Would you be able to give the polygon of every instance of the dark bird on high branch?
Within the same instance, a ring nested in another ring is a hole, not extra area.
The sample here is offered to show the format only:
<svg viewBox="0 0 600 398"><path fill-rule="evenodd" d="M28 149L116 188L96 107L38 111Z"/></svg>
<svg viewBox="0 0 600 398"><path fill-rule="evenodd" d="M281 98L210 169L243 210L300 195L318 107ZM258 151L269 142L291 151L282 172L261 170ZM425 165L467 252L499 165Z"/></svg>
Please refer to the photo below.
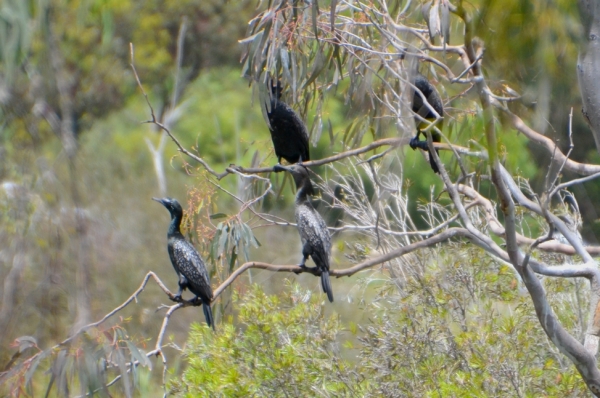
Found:
<svg viewBox="0 0 600 398"><path fill-rule="evenodd" d="M316 265L317 270L320 271L322 287L330 302L334 301L329 275L331 248L331 237L325 221L315 209L311 203L309 195L314 195L313 187L310 180L307 168L300 164L288 166L275 165L274 171L287 171L293 176L297 189L297 193L295 201L295 217L302 244L302 259L299 266L306 269L305 263L310 255Z"/></svg>
<svg viewBox="0 0 600 398"><path fill-rule="evenodd" d="M197 305L202 304L207 324L214 329L214 324L212 312L210 305L213 297L209 276L204 262L196 249L185 239L180 230L180 226L183 215L183 211L180 204L176 199L168 198L151 198L160 203L169 210L171 217L171 222L167 233L168 241L168 251L171 262L175 270L179 277L179 290L173 301L182 302L182 293L186 288L196 296L193 301Z"/></svg>
<svg viewBox="0 0 600 398"><path fill-rule="evenodd" d="M419 139L421 134L426 135L420 129L426 128L429 124L421 119L425 119L432 122L436 120L437 116L431 111L430 107L434 109L440 117L443 117L443 106L440 95L434 86L421 73L417 72L413 83L417 90L414 91L412 103L412 110L415 114L415 121L417 128L416 136L410 140L409 145L413 150L417 148L427 151L431 168L435 173L439 173L439 169L430 151L426 140L421 142ZM429 129L433 142L441 142L440 134L433 129ZM435 126L441 129L443 120ZM423 98L427 99L428 107Z"/></svg>
<svg viewBox="0 0 600 398"><path fill-rule="evenodd" d="M310 160L309 151L309 137L307 129L304 123L295 111L285 103L281 101L282 88L279 81L276 86L271 86L270 112L267 112L269 123L269 127L276 155L280 164L282 157L291 164Z"/></svg>

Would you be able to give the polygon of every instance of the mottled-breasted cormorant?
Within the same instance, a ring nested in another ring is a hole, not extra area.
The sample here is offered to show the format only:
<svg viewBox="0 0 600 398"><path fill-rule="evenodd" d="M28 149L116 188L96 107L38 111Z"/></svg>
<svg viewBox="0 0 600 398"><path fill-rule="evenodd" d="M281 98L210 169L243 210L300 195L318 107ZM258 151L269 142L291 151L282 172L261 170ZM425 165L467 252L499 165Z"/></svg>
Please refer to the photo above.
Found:
<svg viewBox="0 0 600 398"><path fill-rule="evenodd" d="M413 150L419 148L428 152L429 160L431 167L435 173L439 173L439 169L433 158L428 146L427 141L419 141L419 138L422 133L420 129L428 124L424 122L420 118L432 121L436 119L436 115L431 111L424 101L422 96L415 89L412 102L412 111L416 113L415 120L417 128L417 132L416 136L412 138L409 144ZM437 112L439 116L443 117L443 105L439 94L433 85L420 73L416 71L414 85L424 96L431 107ZM441 142L440 134L433 129L430 130L433 142Z"/></svg>
<svg viewBox="0 0 600 398"><path fill-rule="evenodd" d="M196 295L195 302L201 301L207 324L214 328L214 323L210 304L213 297L209 276L204 262L196 249L185 239L180 230L180 226L183 215L183 211L180 204L176 199L168 198L151 198L160 203L168 209L171 215L171 222L167 233L168 241L168 253L173 266L179 277L179 290L175 297L175 301L182 301L182 292L187 288L191 292Z"/></svg>
<svg viewBox="0 0 600 398"><path fill-rule="evenodd" d="M313 187L311 183L307 168L300 164L288 166L275 165L274 171L287 171L292 174L296 184L297 192L295 203L295 215L297 226L303 246L302 251L302 260L299 266L306 268L305 263L310 255L321 274L322 287L330 302L333 302L333 295L329 276L331 248L331 239L329 231L323 219L311 204L309 196L314 194Z"/></svg>
<svg viewBox="0 0 600 398"><path fill-rule="evenodd" d="M309 137L307 129L304 123L292 108L280 100L282 90L281 86L279 83L271 88L270 112L267 112L269 123L269 127L276 155L280 164L283 157L289 163L295 163L310 160L309 151Z"/></svg>

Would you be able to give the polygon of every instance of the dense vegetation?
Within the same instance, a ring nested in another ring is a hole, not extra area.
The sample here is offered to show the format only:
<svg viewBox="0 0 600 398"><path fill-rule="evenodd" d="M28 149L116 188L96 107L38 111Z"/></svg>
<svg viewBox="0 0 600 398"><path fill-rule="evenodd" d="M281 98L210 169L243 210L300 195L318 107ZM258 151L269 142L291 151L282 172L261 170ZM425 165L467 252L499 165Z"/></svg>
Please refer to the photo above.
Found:
<svg viewBox="0 0 600 398"><path fill-rule="evenodd" d="M246 168L271 167L276 161L261 107L267 73L283 76L289 87L285 97L305 119L311 135L311 159L320 159L382 139L413 135L378 102L390 89L376 78L384 75L400 91L403 83L382 67L369 76L368 67L380 61L366 56L364 65L328 36L328 11L337 4L340 18L356 22L367 41L377 42L380 32L372 27L374 15L339 2L292 2L295 12L278 2L198 0L126 1L5 0L0 10L0 276L3 288L0 315L0 395L57 396L96 393L101 395L270 396L582 396L590 394L572 362L544 334L521 276L508 264L461 238L404 255L346 278L332 278L337 301L331 306L321 293L317 277L250 269L224 290L215 303L216 334L204 326L199 308L181 308L169 315L165 336L160 337L169 297L151 280L142 292L116 316L77 335L79 328L101 318L129 298L150 270L174 292L177 283L165 249L168 213L149 198L167 193L184 203L186 235L209 262L213 286L219 286L246 261L295 265L300 257L299 241L293 225L291 180L280 175L259 174L256 180L230 174L218 180L190 156L182 154L159 126L146 122L151 114L129 63L133 62L157 118L184 146L220 173L232 163ZM484 64L489 86L499 96L523 95L505 105L567 152L570 130L576 140L571 159L593 163L599 159L582 114L575 67L582 31L576 5L569 1L499 2L483 0L464 5L473 20L473 32L485 42ZM455 208L442 179L430 172L423 156L404 145L368 163L369 156L385 153L382 148L330 164L311 167L319 193L315 203L334 231L333 269L345 269L434 234L414 235L452 217ZM474 151L485 149L486 114L473 91L453 83L429 61L420 68L437 84L447 107L444 132L454 145ZM503 113L497 113L498 149L501 161L530 196L545 189L551 156L513 129ZM578 341L584 341L590 308L587 284L576 278L568 280L540 276L557 319ZM440 152L442 161L453 177L468 169L478 191L493 203L500 202L489 174L489 158L464 156L461 164L450 150ZM572 187L584 217L582 234L589 243L596 243L599 185L593 181ZM544 219L517 207L518 232L534 239L550 230ZM420 3L411 5L400 21L427 34ZM581 259L535 250L532 258L555 266ZM431 52L431 56L460 74L462 66L451 52ZM453 13L450 45L462 44L464 26ZM406 2L389 1L389 12L400 13ZM563 204L552 203L553 213L568 214ZM472 218L485 231L484 211ZM356 229L382 222L382 231ZM574 178L575 173L565 168L560 178ZM250 210L243 204L263 194Z"/></svg>

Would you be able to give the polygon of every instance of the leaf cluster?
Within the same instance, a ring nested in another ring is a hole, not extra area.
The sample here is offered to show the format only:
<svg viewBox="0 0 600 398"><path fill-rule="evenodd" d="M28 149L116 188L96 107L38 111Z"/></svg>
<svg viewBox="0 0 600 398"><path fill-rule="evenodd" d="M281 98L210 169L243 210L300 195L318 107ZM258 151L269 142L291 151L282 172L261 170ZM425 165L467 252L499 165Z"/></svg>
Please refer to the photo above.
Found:
<svg viewBox="0 0 600 398"><path fill-rule="evenodd" d="M510 268L481 255L481 250L462 243L456 243L444 249L423 251L406 259L404 271L392 273L403 277L386 280L378 289L377 298L362 309L370 314L369 321L358 326L350 321L347 334L338 319L324 316L322 305L296 285L287 284L283 298L265 295L257 285L244 295L234 295L239 311L236 319L228 318L216 334L204 325L196 324L191 331L186 352L188 366L181 381L172 382L171 391L181 396L312 396L317 395L389 397L467 396L471 397L536 396L576 397L586 394L585 385L569 361L555 350L548 350L547 338L540 329L528 297L522 293L514 273ZM549 283L548 290L551 299L566 303L574 296L576 285L564 286L560 289ZM576 320L572 310L558 305L558 314L561 320L572 327Z"/></svg>
<svg viewBox="0 0 600 398"><path fill-rule="evenodd" d="M344 366L342 361L334 357L337 349L336 339L340 332L340 324L336 316L326 316L321 301L295 286L291 287L285 297L268 296L255 284L248 293L241 298L234 294L234 301L239 307L235 327L231 318L215 334L203 325L196 324L191 331L186 354L189 365L180 383L174 383L173 390L185 396L225 396L232 397L261 396L280 397L292 395L297 396L311 396L320 391L326 391L331 395L343 389L342 384L334 378L335 368Z"/></svg>

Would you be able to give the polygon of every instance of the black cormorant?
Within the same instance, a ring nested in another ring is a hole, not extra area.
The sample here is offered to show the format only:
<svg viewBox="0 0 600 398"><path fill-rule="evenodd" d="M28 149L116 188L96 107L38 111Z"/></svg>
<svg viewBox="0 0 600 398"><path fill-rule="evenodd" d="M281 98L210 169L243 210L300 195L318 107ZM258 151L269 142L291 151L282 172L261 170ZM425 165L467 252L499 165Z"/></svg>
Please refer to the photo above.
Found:
<svg viewBox="0 0 600 398"><path fill-rule="evenodd" d="M214 328L214 323L210 304L213 297L209 276L204 262L196 249L185 239L180 230L180 225L182 220L183 212L181 205L176 199L168 198L151 198L160 203L169 210L171 217L171 222L167 233L168 241L168 253L173 266L179 277L179 290L175 297L175 301L182 301L182 292L187 288L196 296L194 300L198 305L201 300L207 324Z"/></svg>
<svg viewBox="0 0 600 398"><path fill-rule="evenodd" d="M297 226L302 242L302 260L299 266L306 268L305 263L310 255L321 274L322 287L330 302L333 302L333 295L329 276L331 248L331 236L324 220L312 205L309 196L314 194L313 187L311 183L307 168L300 164L296 164L287 167L279 165L274 166L274 171L287 171L292 174L296 184L297 192L295 203L295 215Z"/></svg>
<svg viewBox="0 0 600 398"><path fill-rule="evenodd" d="M307 129L304 123L294 110L289 106L280 100L282 89L279 81L276 86L271 86L270 112L267 112L270 130L275 152L280 164L283 157L289 163L296 163L310 160L309 151L309 137Z"/></svg>
<svg viewBox="0 0 600 398"><path fill-rule="evenodd" d="M439 173L439 169L433 158L428 146L427 141L418 141L421 133L421 127L426 127L427 123L423 122L420 118L432 121L436 119L436 115L432 112L423 100L423 96L440 117L443 117L443 106L440 95L432 84L421 73L416 72L413 84L423 95L422 97L415 89L412 102L412 111L416 113L415 120L417 128L417 135L411 139L409 145L413 150L419 148L428 152L430 165L435 173ZM433 129L430 130L433 142L441 142L440 134Z"/></svg>

